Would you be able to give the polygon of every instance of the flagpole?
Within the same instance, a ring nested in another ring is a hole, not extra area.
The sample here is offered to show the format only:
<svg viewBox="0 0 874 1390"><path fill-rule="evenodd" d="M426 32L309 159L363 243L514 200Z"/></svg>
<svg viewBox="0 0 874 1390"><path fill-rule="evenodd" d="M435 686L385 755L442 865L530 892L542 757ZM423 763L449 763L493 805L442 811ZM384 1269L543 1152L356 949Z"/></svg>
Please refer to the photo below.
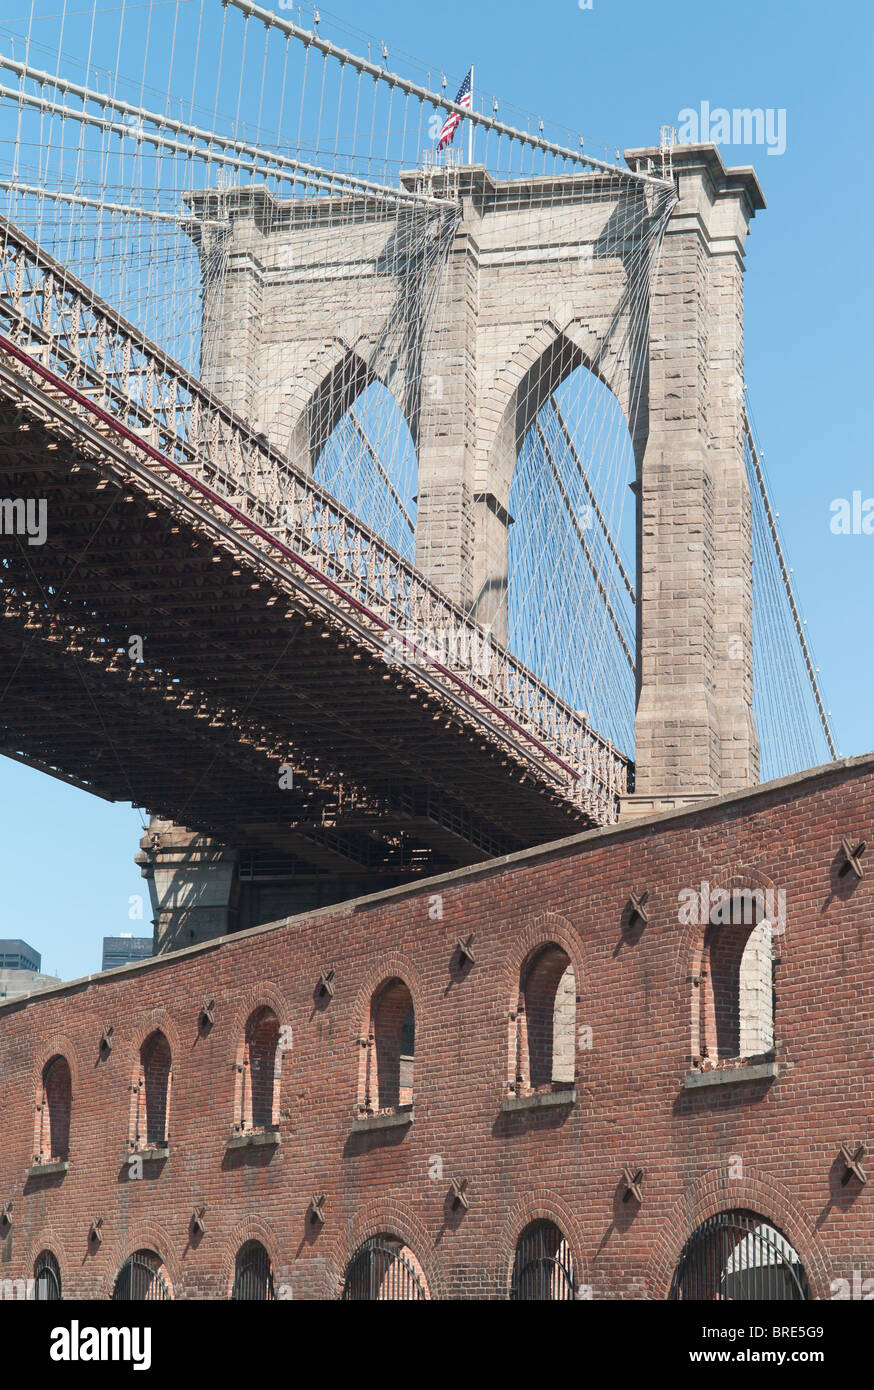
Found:
<svg viewBox="0 0 874 1390"><path fill-rule="evenodd" d="M474 123L471 116L468 123L469 128L468 135L468 164L473 165L473 137ZM473 111L474 89L474 68L471 64L470 75L470 94L471 114Z"/></svg>

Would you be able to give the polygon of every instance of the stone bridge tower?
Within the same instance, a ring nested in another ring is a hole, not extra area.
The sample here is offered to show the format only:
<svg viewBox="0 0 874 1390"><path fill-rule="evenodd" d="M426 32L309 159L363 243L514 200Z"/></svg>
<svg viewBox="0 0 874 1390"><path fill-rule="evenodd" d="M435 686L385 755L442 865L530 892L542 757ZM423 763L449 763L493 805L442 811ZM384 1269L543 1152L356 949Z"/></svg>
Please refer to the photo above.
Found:
<svg viewBox="0 0 874 1390"><path fill-rule="evenodd" d="M759 750L753 715L752 608L752 523L745 465L743 322L744 245L752 216L766 204L753 168L726 169L715 146L675 147L673 161L679 197L667 228L650 314L648 431L644 449L638 456L638 627L637 642L638 696L635 726L635 795L629 799L628 814L641 814L740 789L759 781ZM638 149L625 153L630 166L643 168L655 152Z"/></svg>
<svg viewBox="0 0 874 1390"><path fill-rule="evenodd" d="M545 399L577 365L591 366L612 318L620 313L628 272L612 228L617 196L609 177L588 173L496 182L484 167L402 175L405 186L456 199L460 215L454 224L445 271L443 312L422 339L415 402L403 362L388 360L379 331L405 288L393 276L388 248L399 227L396 208L362 210L334 199L279 202L263 187L195 196L193 229L204 266L204 380L300 467L310 472L332 427L368 382L381 379L403 406L416 446L418 461L417 565L501 638L505 635L510 486L522 438ZM726 169L715 145L674 147L672 167L678 198L668 222L650 307L644 360L630 365L608 351L597 359L597 371L632 421L631 398L643 402L633 413L637 536L637 699L634 790L622 814L643 815L740 789L758 780L758 746L752 711L752 569L750 504L744 464L743 280L745 240L751 218L765 203L753 169ZM224 220L221 276L209 278L218 245L204 227L219 207ZM627 151L629 167L643 173L659 165L657 149ZM574 274L568 275L568 247L574 254Z"/></svg>

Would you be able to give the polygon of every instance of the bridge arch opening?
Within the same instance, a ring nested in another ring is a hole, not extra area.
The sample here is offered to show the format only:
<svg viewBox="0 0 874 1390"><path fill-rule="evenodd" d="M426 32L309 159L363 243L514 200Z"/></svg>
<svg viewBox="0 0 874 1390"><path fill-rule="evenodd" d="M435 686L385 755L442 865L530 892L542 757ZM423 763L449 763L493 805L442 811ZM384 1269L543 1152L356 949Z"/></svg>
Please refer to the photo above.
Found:
<svg viewBox="0 0 874 1390"><path fill-rule="evenodd" d="M493 487L506 490L503 510L500 490L479 514L479 571L475 607L477 616L505 636L509 649L563 698L587 715L591 725L629 756L633 755L636 690L636 507L632 490L637 472L634 441L620 398L599 370L593 370L578 345L561 334L520 382L505 412L503 441L496 438Z"/></svg>
<svg viewBox="0 0 874 1390"><path fill-rule="evenodd" d="M413 432L397 398L356 353L349 353L328 375L308 407L309 450L315 479L408 560L414 561L418 464Z"/></svg>

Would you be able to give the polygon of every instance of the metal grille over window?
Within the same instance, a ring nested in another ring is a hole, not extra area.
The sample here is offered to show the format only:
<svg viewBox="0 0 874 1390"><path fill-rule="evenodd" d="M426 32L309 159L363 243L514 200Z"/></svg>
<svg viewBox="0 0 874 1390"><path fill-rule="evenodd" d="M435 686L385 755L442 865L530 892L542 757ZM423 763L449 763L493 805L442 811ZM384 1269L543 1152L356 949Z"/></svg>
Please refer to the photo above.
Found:
<svg viewBox="0 0 874 1390"><path fill-rule="evenodd" d="M516 1248L512 1277L510 1297L511 1301L558 1301L573 1300L576 1295L576 1283L572 1258L568 1243L557 1226L545 1219L531 1224L523 1231Z"/></svg>
<svg viewBox="0 0 874 1390"><path fill-rule="evenodd" d="M399 1241L384 1237L370 1239L358 1249L347 1268L342 1297L343 1301L378 1301L423 1300L428 1298L424 1277L412 1252Z"/></svg>
<svg viewBox="0 0 874 1390"><path fill-rule="evenodd" d="M160 1258L153 1252L142 1250L129 1257L117 1275L112 1297L113 1301L171 1301L172 1295L164 1273Z"/></svg>
<svg viewBox="0 0 874 1390"><path fill-rule="evenodd" d="M61 1301L61 1281L59 1265L55 1257L49 1251L44 1251L39 1255L34 1268L34 1301Z"/></svg>
<svg viewBox="0 0 874 1390"><path fill-rule="evenodd" d="M257 1241L246 1242L237 1254L232 1299L236 1301L275 1301L273 1274L269 1255L265 1248Z"/></svg>
<svg viewBox="0 0 874 1390"><path fill-rule="evenodd" d="M719 1213L701 1224L686 1243L675 1272L669 1297L673 1301L689 1300L708 1301L807 1301L810 1297L806 1275L799 1256L782 1233L752 1212L739 1210Z"/></svg>

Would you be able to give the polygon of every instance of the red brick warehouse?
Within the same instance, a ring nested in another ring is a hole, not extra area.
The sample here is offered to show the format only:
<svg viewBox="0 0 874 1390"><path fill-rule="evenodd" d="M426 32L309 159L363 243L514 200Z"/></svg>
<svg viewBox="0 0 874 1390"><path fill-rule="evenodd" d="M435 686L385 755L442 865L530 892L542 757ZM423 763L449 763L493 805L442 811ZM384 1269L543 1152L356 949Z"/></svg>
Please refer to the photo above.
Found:
<svg viewBox="0 0 874 1390"><path fill-rule="evenodd" d="M678 811L595 832L152 959L0 1006L0 1185L2 1278L58 1281L63 1297L106 1298L140 1279L152 1298L353 1297L656 1299L713 1296L708 1240L728 1230L733 1251L719 1278L784 1280L783 1297L847 1297L871 1274L874 1222L864 1160L874 1112L872 931L874 886L860 847L874 819L874 757L868 756ZM751 1239L768 1241L774 1258L756 1263L742 1254Z"/></svg>

